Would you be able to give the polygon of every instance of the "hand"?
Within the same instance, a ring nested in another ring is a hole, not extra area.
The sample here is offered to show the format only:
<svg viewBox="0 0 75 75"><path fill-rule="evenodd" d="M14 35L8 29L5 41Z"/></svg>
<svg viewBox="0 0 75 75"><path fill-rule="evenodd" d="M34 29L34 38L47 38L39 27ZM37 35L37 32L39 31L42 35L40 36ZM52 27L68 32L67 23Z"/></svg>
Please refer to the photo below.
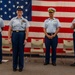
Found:
<svg viewBox="0 0 75 75"><path fill-rule="evenodd" d="M27 40L24 40L24 46L27 42Z"/></svg>
<svg viewBox="0 0 75 75"><path fill-rule="evenodd" d="M51 35L46 36L50 39L52 39L54 37Z"/></svg>
<svg viewBox="0 0 75 75"><path fill-rule="evenodd" d="M52 35L53 39L56 35L54 34Z"/></svg>
<svg viewBox="0 0 75 75"><path fill-rule="evenodd" d="M50 39L53 39L56 35L54 34L55 35L50 35L46 36Z"/></svg>
<svg viewBox="0 0 75 75"><path fill-rule="evenodd" d="M11 39L8 39L9 44L11 44Z"/></svg>

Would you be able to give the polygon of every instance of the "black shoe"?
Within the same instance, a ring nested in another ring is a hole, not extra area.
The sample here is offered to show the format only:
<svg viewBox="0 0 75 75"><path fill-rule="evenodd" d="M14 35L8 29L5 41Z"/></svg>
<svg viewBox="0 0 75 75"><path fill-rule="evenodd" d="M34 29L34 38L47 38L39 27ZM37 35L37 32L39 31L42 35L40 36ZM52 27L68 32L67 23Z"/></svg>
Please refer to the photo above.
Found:
<svg viewBox="0 0 75 75"><path fill-rule="evenodd" d="M1 60L0 63L1 64L2 64Z"/></svg>
<svg viewBox="0 0 75 75"><path fill-rule="evenodd" d="M75 61L74 63L69 66L75 66Z"/></svg>
<svg viewBox="0 0 75 75"><path fill-rule="evenodd" d="M22 72L23 70L24 69L19 69L19 72Z"/></svg>
<svg viewBox="0 0 75 75"><path fill-rule="evenodd" d="M18 70L15 68L13 68L14 73L16 71Z"/></svg>
<svg viewBox="0 0 75 75"><path fill-rule="evenodd" d="M50 63L46 63L45 61L44 65L48 65Z"/></svg>
<svg viewBox="0 0 75 75"><path fill-rule="evenodd" d="M53 66L56 66L56 63L52 63Z"/></svg>

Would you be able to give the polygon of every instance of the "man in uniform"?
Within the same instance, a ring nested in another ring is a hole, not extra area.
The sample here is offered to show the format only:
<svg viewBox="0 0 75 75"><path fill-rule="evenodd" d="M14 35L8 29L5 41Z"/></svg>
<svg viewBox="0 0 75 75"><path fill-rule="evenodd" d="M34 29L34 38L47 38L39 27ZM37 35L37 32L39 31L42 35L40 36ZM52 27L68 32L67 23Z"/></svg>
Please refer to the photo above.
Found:
<svg viewBox="0 0 75 75"><path fill-rule="evenodd" d="M57 34L59 31L60 27L60 23L58 19L56 18L54 18L54 14L56 11L56 9L54 8L48 8L49 16L49 18L44 21L44 26L45 40L45 44L46 50L45 61L44 65L48 65L50 61L50 45L52 48L52 65L55 66L56 66L56 50L58 42L58 38Z"/></svg>
<svg viewBox="0 0 75 75"><path fill-rule="evenodd" d="M75 58L75 19L73 19L71 26L71 27L74 31L73 34L73 38L74 50L74 60ZM75 66L75 60L73 64L71 64L71 66Z"/></svg>
<svg viewBox="0 0 75 75"><path fill-rule="evenodd" d="M2 37L1 32L4 26L4 23L2 18L0 18L0 64L2 64Z"/></svg>
<svg viewBox="0 0 75 75"><path fill-rule="evenodd" d="M30 26L28 21L24 18L22 17L23 13L23 7L22 9L20 5L17 9L16 14L17 12L17 16L11 19L10 23L9 24L8 38L10 44L12 40L12 44L13 58L13 71L17 71L17 66L19 66L19 71L21 72L23 70L24 64L24 46L27 41L28 37L29 27ZM12 39L11 36L11 32L12 34Z"/></svg>

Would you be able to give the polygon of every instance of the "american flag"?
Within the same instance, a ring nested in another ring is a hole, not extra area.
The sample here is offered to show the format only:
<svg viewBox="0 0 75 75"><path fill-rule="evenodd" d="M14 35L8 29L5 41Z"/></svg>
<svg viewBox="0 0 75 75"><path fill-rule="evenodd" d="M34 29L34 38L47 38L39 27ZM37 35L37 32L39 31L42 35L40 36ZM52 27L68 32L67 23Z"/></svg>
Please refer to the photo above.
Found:
<svg viewBox="0 0 75 75"><path fill-rule="evenodd" d="M5 0L0 0L0 16L5 20L9 20L14 17L16 16L16 9L19 5L20 6L23 8L24 15L23 16L30 21L31 19L31 11L32 13L31 8L32 10L31 6L32 2L31 0L7 0L9 1Z"/></svg>
<svg viewBox="0 0 75 75"><path fill-rule="evenodd" d="M43 24L44 20L49 17L47 9L50 7L54 7L56 10L55 17L59 19L61 23L61 28L59 33L58 34L58 38L59 36L58 42L57 53L59 52L63 52L63 40L66 39L72 40L73 39L72 35L73 31L70 27L71 23L75 16L75 0L31 0L33 1L29 0L7 0L9 1L5 0L0 0L0 11L0 15L5 21L5 25L6 25L3 32L3 37L6 38L7 38L8 32L7 33L8 27L8 22L10 22L6 20L6 16L5 16L3 16L3 14L4 12L4 15L6 15L6 14L8 10L10 15L11 14L10 16L9 14L9 21L11 17L15 16L15 13L16 7L14 7L13 12L10 10L12 7L13 9L13 5L15 4L23 6L23 7L28 6L25 8L24 9L24 14L26 15L22 15L29 20L31 27L30 25L29 32L29 36L28 43L26 45L25 51L28 52L29 52L31 47L31 43L29 42L31 42L31 38L42 38L44 39ZM9 9L9 7L6 7L8 8L4 10L3 7L5 8L5 7L9 5L11 8ZM28 19L28 16L30 16L32 17ZM45 45L44 48L45 50ZM27 7L29 6L29 8ZM3 11L2 13L1 11ZM14 14L12 13L14 12ZM27 15L26 13L27 11ZM11 3L13 4L10 4Z"/></svg>

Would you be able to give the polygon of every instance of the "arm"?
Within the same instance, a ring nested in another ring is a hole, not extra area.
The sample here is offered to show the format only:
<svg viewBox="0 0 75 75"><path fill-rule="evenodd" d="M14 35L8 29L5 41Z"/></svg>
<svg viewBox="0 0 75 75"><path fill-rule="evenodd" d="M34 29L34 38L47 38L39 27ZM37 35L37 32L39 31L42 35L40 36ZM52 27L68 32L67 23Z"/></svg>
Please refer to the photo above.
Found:
<svg viewBox="0 0 75 75"><path fill-rule="evenodd" d="M60 27L58 27L54 35L48 35L45 28L44 27L44 32L46 36L50 39L51 39L56 36L59 31Z"/></svg>
<svg viewBox="0 0 75 75"><path fill-rule="evenodd" d="M75 20L74 18L71 24L71 28L74 29L75 29Z"/></svg>
<svg viewBox="0 0 75 75"><path fill-rule="evenodd" d="M57 35L60 29L61 25L58 19L57 18L57 22L58 22L56 30L54 35L52 36L55 37Z"/></svg>
<svg viewBox="0 0 75 75"><path fill-rule="evenodd" d="M8 40L10 44L11 42L11 37L12 29L13 28L9 27L8 34Z"/></svg>
<svg viewBox="0 0 75 75"><path fill-rule="evenodd" d="M4 24L3 19L1 19L0 26L3 31Z"/></svg>
<svg viewBox="0 0 75 75"><path fill-rule="evenodd" d="M45 28L43 28L44 32L47 37L51 36L49 35L48 35Z"/></svg>
<svg viewBox="0 0 75 75"><path fill-rule="evenodd" d="M43 30L45 35L49 38L50 38L50 35L47 34L46 29L47 28L46 23L47 20L44 21Z"/></svg>
<svg viewBox="0 0 75 75"><path fill-rule="evenodd" d="M12 28L13 20L12 18L11 21L9 23L8 35L8 39L11 39Z"/></svg>
<svg viewBox="0 0 75 75"><path fill-rule="evenodd" d="M53 37L52 35L48 35L45 28L43 29L46 36L50 39L54 38Z"/></svg>
<svg viewBox="0 0 75 75"><path fill-rule="evenodd" d="M73 29L75 29L75 23L73 23L71 27Z"/></svg>
<svg viewBox="0 0 75 75"><path fill-rule="evenodd" d="M28 39L29 27L27 27L26 30L26 34L25 39Z"/></svg>
<svg viewBox="0 0 75 75"><path fill-rule="evenodd" d="M27 42L29 30L29 26L28 28L27 26L26 30L25 34L26 32L24 43L25 45Z"/></svg>
<svg viewBox="0 0 75 75"><path fill-rule="evenodd" d="M59 26L56 30L55 34L52 36L55 37L57 35L60 29L60 28Z"/></svg>
<svg viewBox="0 0 75 75"><path fill-rule="evenodd" d="M25 19L26 23L25 33L26 33L25 38L26 42L28 38L29 28L30 26L28 20Z"/></svg>

